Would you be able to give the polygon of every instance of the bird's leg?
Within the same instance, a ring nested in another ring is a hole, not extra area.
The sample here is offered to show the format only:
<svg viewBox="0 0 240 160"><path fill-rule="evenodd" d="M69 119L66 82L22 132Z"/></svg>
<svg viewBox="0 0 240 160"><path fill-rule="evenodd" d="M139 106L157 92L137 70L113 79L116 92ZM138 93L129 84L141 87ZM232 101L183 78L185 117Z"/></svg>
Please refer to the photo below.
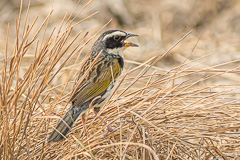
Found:
<svg viewBox="0 0 240 160"><path fill-rule="evenodd" d="M104 135L105 138L109 132L113 132L119 129L120 128L113 128L109 125L106 124L108 124L107 121L103 120L104 125L107 125L107 131ZM94 108L95 117L96 115L97 117L98 111L99 113L100 108L96 108L98 107ZM102 120L103 119L102 116L99 116L99 119Z"/></svg>
<svg viewBox="0 0 240 160"><path fill-rule="evenodd" d="M82 114L81 118L82 116L82 123L84 131L84 134L87 135L86 129L86 125L85 114Z"/></svg>

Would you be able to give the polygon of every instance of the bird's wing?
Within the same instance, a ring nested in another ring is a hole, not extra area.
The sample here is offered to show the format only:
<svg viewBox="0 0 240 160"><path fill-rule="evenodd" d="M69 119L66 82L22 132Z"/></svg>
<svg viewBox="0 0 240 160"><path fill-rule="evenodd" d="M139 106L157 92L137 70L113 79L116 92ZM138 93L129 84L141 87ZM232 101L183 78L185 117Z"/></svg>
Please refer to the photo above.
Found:
<svg viewBox="0 0 240 160"><path fill-rule="evenodd" d="M81 83L82 84L78 84L78 88L71 99L73 103L73 107L78 107L97 96L104 92L114 80L115 79L119 76L121 72L121 69L118 58L104 57L105 58L100 57L99 59L93 67L89 72L87 76Z"/></svg>

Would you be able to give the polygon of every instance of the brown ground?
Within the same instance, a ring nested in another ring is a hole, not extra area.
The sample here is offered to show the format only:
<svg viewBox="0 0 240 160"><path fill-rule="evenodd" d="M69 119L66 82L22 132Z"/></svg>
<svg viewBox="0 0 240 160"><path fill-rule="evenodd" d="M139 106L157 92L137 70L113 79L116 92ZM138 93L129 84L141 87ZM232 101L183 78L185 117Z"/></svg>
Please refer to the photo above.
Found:
<svg viewBox="0 0 240 160"><path fill-rule="evenodd" d="M240 114L240 86L239 66L240 50L240 2L236 0L204 0L200 1L188 0L177 1L173 0L137 0L127 1L121 0L89 1L83 0L78 3L76 0L32 0L28 15L28 1L24 0L19 28L18 26L20 1L12 0L1 0L0 5L0 108L0 159L74 159L182 159L240 159L240 140L239 136ZM102 111L103 117L115 127L121 127L118 131L109 134L104 139L105 127L99 120L94 118L90 109L87 124L88 134L86 138L81 134L83 129L80 120L68 135L66 140L56 143L46 143L47 138L60 117L66 112L69 106L67 102L82 59L89 51L94 41L99 34L108 29L119 29L138 34L139 38L133 40L141 46L137 48L132 48L125 51L126 64L121 79L124 79L115 94ZM73 21L70 26L80 22L70 30L65 22L69 22L66 17L62 26L65 14L69 16L72 12ZM192 30L190 34L169 52L166 52L186 34ZM112 20L103 30L97 33L111 18ZM53 9L49 20L43 21ZM85 44L96 32L97 34L89 43ZM6 53L7 30L8 32L8 48ZM80 31L80 35L75 42L74 39ZM44 23L39 33L38 29ZM48 39L55 29L52 37ZM32 31L27 34L28 29Z"/></svg>

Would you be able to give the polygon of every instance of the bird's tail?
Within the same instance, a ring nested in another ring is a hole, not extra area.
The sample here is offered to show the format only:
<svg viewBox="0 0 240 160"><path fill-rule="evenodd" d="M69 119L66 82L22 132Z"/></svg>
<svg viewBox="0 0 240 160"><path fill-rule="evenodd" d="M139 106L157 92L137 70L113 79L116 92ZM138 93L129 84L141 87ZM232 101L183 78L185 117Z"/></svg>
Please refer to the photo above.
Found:
<svg viewBox="0 0 240 160"><path fill-rule="evenodd" d="M65 115L63 119L59 122L57 126L51 134L49 138L48 137L48 142L52 142L50 141L56 142L64 138L65 136L70 130L73 127L74 123L75 123L82 112L83 111L80 106L79 108L71 108Z"/></svg>

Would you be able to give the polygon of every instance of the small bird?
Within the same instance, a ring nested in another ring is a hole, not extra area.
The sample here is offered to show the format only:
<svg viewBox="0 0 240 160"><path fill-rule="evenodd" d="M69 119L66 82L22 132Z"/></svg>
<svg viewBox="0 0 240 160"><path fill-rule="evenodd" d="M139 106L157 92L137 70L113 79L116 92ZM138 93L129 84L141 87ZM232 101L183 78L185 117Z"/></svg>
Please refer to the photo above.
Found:
<svg viewBox="0 0 240 160"><path fill-rule="evenodd" d="M136 47L139 45L129 42L124 41L130 37L137 36L139 35L129 33L119 30L110 30L105 32L97 39L92 48L90 54L89 58L83 63L80 74L82 77L85 73L84 79L80 79L79 83L77 84L72 97L71 97L70 101L72 104L71 108L68 111L48 138L48 142L56 142L64 138L73 126L81 114L84 131L86 134L85 118L85 114L89 107L92 106L96 115L100 110L103 105L108 101L111 96L117 85L118 79L123 69L124 64L123 55L123 51L128 47ZM107 129L111 129L110 125Z"/></svg>

